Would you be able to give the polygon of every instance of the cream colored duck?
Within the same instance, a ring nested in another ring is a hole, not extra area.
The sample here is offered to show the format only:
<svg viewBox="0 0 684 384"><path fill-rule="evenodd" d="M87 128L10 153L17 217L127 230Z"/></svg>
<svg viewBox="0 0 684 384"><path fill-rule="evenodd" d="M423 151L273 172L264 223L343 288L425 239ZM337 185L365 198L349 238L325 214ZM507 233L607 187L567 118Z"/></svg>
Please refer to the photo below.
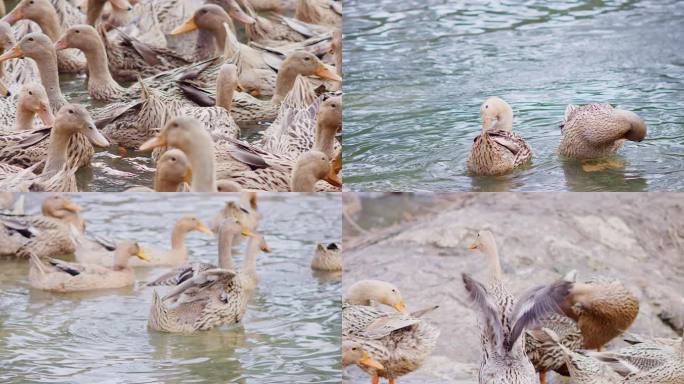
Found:
<svg viewBox="0 0 684 384"><path fill-rule="evenodd" d="M608 104L590 104L581 107L570 105L566 108L563 124L561 128L561 140L558 151L562 155L582 159L598 158L608 156L617 152L622 146L625 140L640 142L647 136L646 124L643 119L633 112L614 108Z"/></svg>
<svg viewBox="0 0 684 384"><path fill-rule="evenodd" d="M96 23L101 16L106 5L108 5L113 9L129 12L132 11L132 7L131 3L127 0L87 0L85 8L86 12L86 23L90 25L95 26Z"/></svg>
<svg viewBox="0 0 684 384"><path fill-rule="evenodd" d="M171 233L171 249L162 249L149 247L145 247L145 252L149 259L144 263L138 262L133 259L129 265L137 267L141 266L145 267L150 266L177 266L187 262L188 256L188 252L186 244L186 238L189 233L193 231L198 231L213 236L213 232L209 229L195 216L191 215L187 215L177 220ZM101 244L95 241L86 241L82 239L80 246L76 251L76 260L82 263L97 264L107 266L112 265L112 253L107 247L112 248L109 243L106 248Z"/></svg>
<svg viewBox="0 0 684 384"><path fill-rule="evenodd" d="M9 129L16 131L24 131L38 128L38 124L35 120L36 114L40 119L44 127L51 127L54 123L54 116L50 107L48 98L44 88L40 84L34 83L29 83L21 86L19 91L14 110L13 111L9 104L0 116L0 126L2 130ZM15 100L8 100L12 104Z"/></svg>
<svg viewBox="0 0 684 384"><path fill-rule="evenodd" d="M5 164L0 169L0 184L7 190L24 190L28 189L48 191L65 191L72 192L77 191L75 176L75 171L79 168L78 164L71 163L74 137L78 134L83 134L94 145L105 147L109 144L107 140L96 128L89 114L85 108L76 104L66 104L57 114L53 127L50 131L50 139L46 150L47 156L41 174L33 174L35 166L25 169Z"/></svg>
<svg viewBox="0 0 684 384"><path fill-rule="evenodd" d="M558 336L551 330L547 328L542 329L552 341L556 343L558 347L562 352L573 383L580 384L618 384L622 382L622 378L615 372L605 365L593 358L567 348L560 340Z"/></svg>
<svg viewBox="0 0 684 384"><path fill-rule="evenodd" d="M386 282L374 280L363 280L352 285L347 292L342 309L342 331L343 341L359 342L372 359L382 365L382 370L376 366L359 365L362 369L372 376L372 383L377 384L380 377L388 378L390 383L394 384L399 377L419 369L432 352L439 336L439 330L427 322L412 314L396 313L388 313L369 305L374 303L388 305L401 312L405 311L404 301L398 289L393 285Z"/></svg>
<svg viewBox="0 0 684 384"><path fill-rule="evenodd" d="M380 363L372 359L367 351L365 350L360 342L349 340L345 340L342 344L342 364L344 368L350 365L358 365L359 367L363 366L379 370L383 370L385 368Z"/></svg>
<svg viewBox="0 0 684 384"><path fill-rule="evenodd" d="M333 243L326 245L318 243L311 264L311 268L315 270L328 271L342 271L342 259L340 249L337 244Z"/></svg>
<svg viewBox="0 0 684 384"><path fill-rule="evenodd" d="M243 192L241 194L239 202L232 201L228 201L212 220L212 230L217 232L224 220L232 220L241 223L242 226L251 232L255 232L262 218L262 214L258 212L257 205L257 196L256 192ZM235 243L239 243L239 238L233 241Z"/></svg>
<svg viewBox="0 0 684 384"><path fill-rule="evenodd" d="M31 255L31 267L29 271L29 281L32 287L36 289L61 292L69 292L119 288L133 285L135 280L135 273L128 265L129 258L135 256L142 260L148 259L137 243L130 241L122 241L117 247L115 260L112 267L106 267L95 264L87 264L71 263L56 259L52 259L46 264L35 255Z"/></svg>
<svg viewBox="0 0 684 384"><path fill-rule="evenodd" d="M488 231L480 231L474 243L469 246L470 249L478 249L485 255L489 281L487 287L473 279L470 275L463 273L462 277L466 291L478 316L478 322L481 334L482 352L482 360L479 373L479 383L484 384L498 383L503 384L534 384L538 383L534 367L528 358L524 348L524 331L534 325L544 316L556 311L569 294L572 282L560 280L548 286L535 287L527 291L517 301L504 285L498 250L493 234Z"/></svg>
<svg viewBox="0 0 684 384"><path fill-rule="evenodd" d="M236 141L223 152L229 154L217 165L217 174L219 178L232 180L240 184L242 188L254 190L285 191L296 189L309 189L308 181L323 179L339 189L341 182L335 173L339 170L330 164L326 166L321 159L327 158L328 162L338 154L334 149L337 145L335 135L341 125L341 98L332 96L321 103L313 125L309 116L314 113L309 111L306 117L301 119L285 116L277 123L281 127L285 127L283 133L268 129L262 147ZM292 185L295 179L301 181ZM303 149L307 153L300 153Z"/></svg>
<svg viewBox="0 0 684 384"><path fill-rule="evenodd" d="M524 139L512 132L513 113L510 105L500 98L496 97L490 97L481 105L480 112L482 120L482 130L480 135L475 138L467 163L468 173L475 175L498 175L507 173L529 161L532 157L532 150ZM497 120L496 124L491 126L493 120Z"/></svg>
<svg viewBox="0 0 684 384"><path fill-rule="evenodd" d="M183 276L177 275L175 280L171 278L178 286L171 292L161 299L155 290L148 320L148 327L156 331L182 333L187 333L206 330L225 324L231 324L240 322L244 316L248 295L241 279L233 269L215 268L204 269L197 264L188 268ZM231 249L231 240L243 230L240 225L227 220L221 227L219 233L219 266L232 266ZM161 283L159 279L152 284ZM173 303L177 304L171 307Z"/></svg>
<svg viewBox="0 0 684 384"><path fill-rule="evenodd" d="M12 256L28 259L32 253L40 257L55 257L73 254L75 250L74 236L84 231L84 223L79 214L81 208L66 197L58 195L54 195L44 199L41 205L41 214L31 215L0 213L0 256Z"/></svg>
<svg viewBox="0 0 684 384"><path fill-rule="evenodd" d="M293 169L290 184L290 192L312 192L316 191L316 184L322 180L337 188L341 188L342 184L332 166L330 159L324 153L316 151L311 151L300 156Z"/></svg>
<svg viewBox="0 0 684 384"><path fill-rule="evenodd" d="M126 190L126 192L176 192L183 191L186 185L191 184L192 173L189 162L186 155L180 150L176 149L170 149L163 153L157 162L156 167L154 181L154 188L142 187L133 187Z"/></svg>
<svg viewBox="0 0 684 384"><path fill-rule="evenodd" d="M342 22L342 3L334 0L298 0L297 7L295 13L295 18L307 23L325 25L338 28L341 28Z"/></svg>
<svg viewBox="0 0 684 384"><path fill-rule="evenodd" d="M54 42L58 40L62 33L62 26L56 10L53 6L50 0L22 0L16 6L3 20L12 25L18 21L23 19L30 20L38 24L43 32ZM57 53L58 69L60 73L80 73L84 71L86 67L83 55L74 50L61 51Z"/></svg>
<svg viewBox="0 0 684 384"><path fill-rule="evenodd" d="M40 81L38 69L35 63L31 61L21 60L15 60L6 62L0 62L0 79L11 93L15 93L22 84L36 82ZM31 28L29 22L19 23L13 28L6 22L0 20L0 54L3 54L16 45L15 33L14 28L16 32L20 36L26 33L27 29Z"/></svg>
<svg viewBox="0 0 684 384"><path fill-rule="evenodd" d="M193 171L190 192L217 192L214 153L214 143L211 137L198 120L191 117L176 117L168 122L162 129L158 136L152 138L143 144L140 148L141 151L148 151L158 147L166 146L179 149L185 153L190 163L190 166Z"/></svg>

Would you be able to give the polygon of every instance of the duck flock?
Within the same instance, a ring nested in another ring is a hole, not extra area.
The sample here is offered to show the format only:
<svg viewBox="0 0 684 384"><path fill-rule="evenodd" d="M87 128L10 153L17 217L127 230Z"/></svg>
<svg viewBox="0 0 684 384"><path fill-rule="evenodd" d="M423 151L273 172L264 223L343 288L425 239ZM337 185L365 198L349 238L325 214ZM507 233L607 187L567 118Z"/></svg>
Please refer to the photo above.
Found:
<svg viewBox="0 0 684 384"><path fill-rule="evenodd" d="M244 193L238 201L229 201L213 218L211 226L207 226L192 214L181 216L170 229L170 248L143 247L133 240L115 241L86 232L86 224L81 215L82 208L63 195L51 195L43 201L40 214L31 215L23 213L23 198L19 198L12 207L14 196L10 194L0 196L0 256L24 259L30 263L28 278L31 288L53 292L73 292L120 288L134 285L136 278L134 269L148 267L168 267L169 271L147 283L147 286L171 286L170 290L162 297L155 290L150 307L148 328L159 332L189 333L211 329L222 325L239 323L244 316L250 296L257 287L258 281L256 260L259 253L272 251L258 228L263 215L258 211L256 193ZM218 238L217 263L189 262L185 240L187 235L194 230ZM334 243L326 245L318 243L311 259L311 268L317 272L338 274L341 270L340 248ZM233 248L240 245L246 238L243 265L237 268L233 260ZM61 258L72 254L75 261L68 261Z"/></svg>
<svg viewBox="0 0 684 384"><path fill-rule="evenodd" d="M543 384L547 382L546 373L553 371L570 378L572 384L684 384L684 339L658 339L633 336L625 339L631 346L615 350L604 350L605 345L628 330L639 314L639 300L622 283L614 279L599 278L579 283L573 271L554 283L531 288L516 298L507 288L494 235L488 231L481 231L469 248L481 251L485 258L488 280L485 285L464 272L461 277L468 299L477 315L481 338L481 361L477 375L479 384ZM372 384L378 384L381 377L393 384L402 376L420 368L430 356L440 337L439 329L423 318L438 307L432 307L409 313L399 288L388 282L376 280L364 280L354 283L346 292L343 305L343 366L355 364L370 375ZM458 343L458 335L441 335L451 343ZM382 306L392 307L392 311L384 311Z"/></svg>
<svg viewBox="0 0 684 384"><path fill-rule="evenodd" d="M340 191L341 147L337 137L342 127L341 72L341 1L328 0L20 0L0 22L0 190L76 192L79 188L75 172L91 163L96 148L114 147L124 156L128 150L151 151L157 166L153 185L133 186L133 190L210 192L252 190L285 191ZM60 88L60 73L87 74L82 85L99 108L88 108L64 96ZM258 140L250 142L240 139L241 128L266 126Z"/></svg>

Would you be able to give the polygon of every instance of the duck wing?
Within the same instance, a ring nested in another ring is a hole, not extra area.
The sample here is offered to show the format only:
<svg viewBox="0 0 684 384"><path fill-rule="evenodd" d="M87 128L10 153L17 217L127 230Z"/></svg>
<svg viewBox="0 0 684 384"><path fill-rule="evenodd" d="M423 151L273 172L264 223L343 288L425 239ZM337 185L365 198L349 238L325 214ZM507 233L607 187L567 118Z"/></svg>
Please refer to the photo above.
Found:
<svg viewBox="0 0 684 384"><path fill-rule="evenodd" d="M188 263L174 269L162 275L153 281L148 283L147 286L172 285L178 285L196 276L204 271L217 268L214 264L203 262L191 262L193 263Z"/></svg>

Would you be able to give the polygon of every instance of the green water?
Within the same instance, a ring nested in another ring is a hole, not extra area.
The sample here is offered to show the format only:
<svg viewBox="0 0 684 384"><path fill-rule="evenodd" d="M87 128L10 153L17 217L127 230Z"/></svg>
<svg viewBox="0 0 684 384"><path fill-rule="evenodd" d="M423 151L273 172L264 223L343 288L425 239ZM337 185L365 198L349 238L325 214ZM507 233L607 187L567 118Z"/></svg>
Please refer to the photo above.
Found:
<svg viewBox="0 0 684 384"><path fill-rule="evenodd" d="M451 1L447 0L373 1L350 0L345 3L344 42L345 99L344 178L347 190L516 191L684 191L684 54L681 43L684 39L684 8L681 1ZM636 112L648 122L648 138L640 143L627 142L616 158L625 166L597 172L585 172L577 161L562 161L556 153L565 105L605 102ZM466 172L466 161L474 137L480 132L479 106L487 97L497 95L512 105L515 114L513 128L531 144L534 154L532 165L502 177L469 177Z"/></svg>
<svg viewBox="0 0 684 384"><path fill-rule="evenodd" d="M260 210L264 216L260 229L273 252L259 255L257 269L260 281L241 325L227 326L189 336L165 334L150 331L145 327L154 288L143 285L168 269L164 268L137 269L137 286L123 289L84 293L58 294L31 289L27 281L28 261L0 260L0 383L48 382L73 383L105 382L110 383L340 383L341 286L339 276L313 275L309 265L316 242L340 241L340 216L326 213L340 211L340 195L325 194L315 195L273 194L260 197ZM169 247L171 226L183 214L194 213L207 224L227 200L236 200L238 196L181 194L97 194L70 195L77 204L83 205L89 231L122 239L136 239L144 246ZM191 260L216 261L217 239L193 231L187 240ZM44 195L34 194L27 196L28 206L35 212ZM244 244L235 247L237 263L241 263Z"/></svg>

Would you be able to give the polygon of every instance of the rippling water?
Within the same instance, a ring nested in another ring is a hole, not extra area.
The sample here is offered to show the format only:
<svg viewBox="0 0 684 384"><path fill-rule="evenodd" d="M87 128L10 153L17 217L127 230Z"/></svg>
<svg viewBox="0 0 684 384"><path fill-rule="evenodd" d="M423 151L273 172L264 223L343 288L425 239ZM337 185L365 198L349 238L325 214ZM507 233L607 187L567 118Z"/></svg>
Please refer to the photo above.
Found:
<svg viewBox="0 0 684 384"><path fill-rule="evenodd" d="M106 383L199 382L274 383L339 383L341 379L339 360L341 291L339 277L312 274L309 265L315 242L338 241L340 234L339 216L328 213L341 211L339 195L328 194L312 195L272 194L260 199L260 210L265 216L259 228L274 252L258 256L259 287L251 300L243 323L193 335L173 335L148 331L146 324L153 289L143 284L164 272L165 268L137 269L137 286L124 289L85 293L58 294L30 289L27 279L28 262L0 260L0 383L44 382ZM196 213L206 224L229 198L225 195L81 194L70 197L84 208L89 230L97 234L136 239L143 244L168 248L172 223L183 214ZM192 260L216 260L217 239L193 231L187 238ZM28 196L29 206L36 207L43 196ZM241 263L242 245L236 260Z"/></svg>
<svg viewBox="0 0 684 384"><path fill-rule="evenodd" d="M372 1L351 0L345 3L344 41L345 45L345 141L344 146L345 184L349 190L480 190L661 191L684 190L684 53L681 48L684 37L684 8L682 1L452 1L448 0ZM559 126L567 103L583 104L602 101L636 112L646 120L649 132L646 140L640 143L627 142L617 158L625 167L597 172L585 172L577 161L562 161L555 152L560 138ZM530 142L534 152L533 164L510 175L498 177L468 177L465 164L473 139L480 131L479 106L488 96L499 95L514 107L514 129Z"/></svg>

